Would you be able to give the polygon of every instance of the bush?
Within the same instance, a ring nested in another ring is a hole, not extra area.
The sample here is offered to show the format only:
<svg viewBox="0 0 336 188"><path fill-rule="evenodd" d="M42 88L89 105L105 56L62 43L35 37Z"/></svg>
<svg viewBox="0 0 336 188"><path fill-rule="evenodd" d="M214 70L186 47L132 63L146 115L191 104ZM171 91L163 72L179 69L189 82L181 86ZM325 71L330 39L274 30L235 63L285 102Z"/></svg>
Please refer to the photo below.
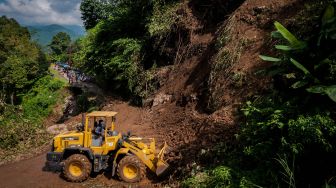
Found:
<svg viewBox="0 0 336 188"><path fill-rule="evenodd" d="M246 119L237 137L240 143L243 156L241 160L247 170L263 169L262 173L264 180L259 178L258 182L263 182L264 186L315 187L320 187L332 177L336 175L334 169L336 165L333 159L336 155L336 151L334 147L336 143L335 107L332 101L336 102L336 90L334 72L335 62L335 49L330 47L335 41L336 14L332 5L326 8L319 27L304 41L298 39L282 25L278 22L275 22L276 31L272 33L272 37L278 39L281 43L274 46L279 52L277 57L260 56L263 60L272 62L271 66L267 68L267 72L274 78L273 94L264 96L252 102L248 102L242 109ZM271 178L281 181L278 182L264 182Z"/></svg>
<svg viewBox="0 0 336 188"><path fill-rule="evenodd" d="M333 170L330 170L329 166L334 166L336 163L329 159L336 154L335 146L336 142L336 128L335 121L331 118L330 113L326 111L318 113L311 109L307 111L307 109L302 110L300 105L297 105L297 100L288 101L286 102L269 99L253 102L247 102L246 106L242 109L246 117L246 123L242 128L237 137L240 143L243 156L241 159L243 164L250 170L257 169L264 169L264 177L275 175L279 180L283 179L283 174L278 172L285 171L284 166L279 164L279 160L274 160L282 156L288 156L288 163L295 162L294 171L297 179L302 181L297 181L300 186L314 185L321 186L327 177L333 175ZM314 171L314 178L312 178L310 172ZM259 184L264 180L258 179ZM284 181L280 184L286 185Z"/></svg>
<svg viewBox="0 0 336 188"><path fill-rule="evenodd" d="M316 150L317 151L329 152L334 150L333 145L335 145L335 141L336 131L335 121L326 115L321 115L317 115L309 116L305 116L301 115L296 119L292 119L288 121L288 140L284 140L283 144L288 146L294 154L301 154L305 151L311 150L312 148L317 147Z"/></svg>
<svg viewBox="0 0 336 188"><path fill-rule="evenodd" d="M199 173L192 177L187 179L182 183L182 187L192 187L203 188L207 187L211 188L222 187L231 187L233 186L233 182L232 171L231 169L225 166L219 166L215 168L208 171Z"/></svg>
<svg viewBox="0 0 336 188"><path fill-rule="evenodd" d="M23 109L23 115L24 117L35 121L39 121L44 117L45 117L51 113L53 105L57 102L59 94L58 90L63 87L64 82L63 84L61 81L55 80L50 76L45 76L37 81L34 85L32 89L23 97L22 105Z"/></svg>
<svg viewBox="0 0 336 188"><path fill-rule="evenodd" d="M45 141L48 135L43 128L42 123L43 119L51 113L53 106L57 101L59 97L60 93L60 89L63 87L63 83L54 79L50 76L46 76L41 78L34 84L32 89L25 95L24 94L21 106L15 106L4 104L0 106L0 111L2 112L0 116L0 149L11 150L21 149L39 146Z"/></svg>
<svg viewBox="0 0 336 188"><path fill-rule="evenodd" d="M168 3L164 3L157 1L154 3L153 14L150 19L150 21L147 25L148 29L149 32L151 37L158 36L162 37L163 36L167 35L170 31L172 26L180 16L176 13L181 4L179 3L174 2Z"/></svg>
<svg viewBox="0 0 336 188"><path fill-rule="evenodd" d="M182 183L182 187L199 188L226 188L237 187L244 188L261 187L253 183L246 177L242 174L237 173L235 172L230 168L226 166L220 166L222 165L200 172L193 176L184 180Z"/></svg>

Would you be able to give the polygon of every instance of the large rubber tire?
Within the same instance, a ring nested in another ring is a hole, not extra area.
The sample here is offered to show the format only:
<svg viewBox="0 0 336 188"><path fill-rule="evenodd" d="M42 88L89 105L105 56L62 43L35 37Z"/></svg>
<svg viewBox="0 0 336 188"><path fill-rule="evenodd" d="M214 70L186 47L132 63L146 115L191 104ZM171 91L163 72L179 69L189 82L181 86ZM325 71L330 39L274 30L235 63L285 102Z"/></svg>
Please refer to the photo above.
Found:
<svg viewBox="0 0 336 188"><path fill-rule="evenodd" d="M74 154L70 156L65 160L63 170L63 174L66 179L71 182L81 182L85 180L89 177L90 174L92 169L92 165L86 156L81 154Z"/></svg>
<svg viewBox="0 0 336 188"><path fill-rule="evenodd" d="M146 168L144 164L135 156L125 156L125 157L121 159L118 165L117 172L118 175L120 179L126 182L131 183L139 182L145 176L146 172Z"/></svg>

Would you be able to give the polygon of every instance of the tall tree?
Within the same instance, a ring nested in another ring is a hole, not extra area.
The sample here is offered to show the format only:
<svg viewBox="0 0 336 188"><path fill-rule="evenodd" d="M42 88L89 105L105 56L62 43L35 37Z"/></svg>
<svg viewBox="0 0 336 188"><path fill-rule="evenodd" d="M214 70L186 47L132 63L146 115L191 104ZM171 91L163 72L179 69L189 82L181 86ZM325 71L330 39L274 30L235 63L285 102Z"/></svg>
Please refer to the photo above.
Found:
<svg viewBox="0 0 336 188"><path fill-rule="evenodd" d="M65 61L67 60L66 53L67 55L67 50L71 42L71 38L70 37L67 33L63 32L60 32L53 36L51 43L50 42L49 46L52 52L53 59L57 61Z"/></svg>
<svg viewBox="0 0 336 188"><path fill-rule="evenodd" d="M4 16L0 17L0 76L1 92L2 101L10 100L11 103L14 104L14 99L17 93L21 93L28 89L32 84L37 79L46 72L48 66L45 60L45 56L40 49L37 44L31 42L29 33L27 28L22 27L13 19L9 19Z"/></svg>
<svg viewBox="0 0 336 188"><path fill-rule="evenodd" d="M107 10L108 10L107 6L109 5L108 1L96 0L83 0L80 6L80 8L82 15L82 20L84 21L84 25L86 29L90 29L97 25L98 22L103 19L107 19L109 15Z"/></svg>

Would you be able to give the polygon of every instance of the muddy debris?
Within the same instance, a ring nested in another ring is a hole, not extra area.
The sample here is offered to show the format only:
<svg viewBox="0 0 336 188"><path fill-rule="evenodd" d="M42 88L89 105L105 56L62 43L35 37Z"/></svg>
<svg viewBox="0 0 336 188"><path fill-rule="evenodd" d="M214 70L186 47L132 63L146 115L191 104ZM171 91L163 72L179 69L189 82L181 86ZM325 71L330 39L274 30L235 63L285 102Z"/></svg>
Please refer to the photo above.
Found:
<svg viewBox="0 0 336 188"><path fill-rule="evenodd" d="M63 124L57 124L50 126L46 129L48 133L53 134L51 135L56 135L61 133L69 131L68 130L67 125Z"/></svg>

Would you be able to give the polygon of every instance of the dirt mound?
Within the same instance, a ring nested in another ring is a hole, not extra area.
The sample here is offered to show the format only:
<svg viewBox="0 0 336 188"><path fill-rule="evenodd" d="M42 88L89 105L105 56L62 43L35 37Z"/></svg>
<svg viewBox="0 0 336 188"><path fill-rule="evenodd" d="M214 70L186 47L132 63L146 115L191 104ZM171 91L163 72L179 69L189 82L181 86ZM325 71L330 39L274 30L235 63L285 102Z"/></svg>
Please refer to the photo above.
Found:
<svg viewBox="0 0 336 188"><path fill-rule="evenodd" d="M166 94L172 96L170 101L163 104L152 107L151 111L152 123L159 138L167 142L174 149L169 157L173 164L179 172L192 169L192 164L215 163L220 161L211 151L222 142L235 143L234 135L239 128L237 110L245 100L259 93L267 92L270 87L270 78L257 76L256 71L269 65L259 60L259 55L270 51L270 33L273 29L273 22L276 20L284 22L292 16L301 5L299 0L286 0L282 1L272 0L246 0L244 1L225 1L225 7L232 7L225 12L229 13L220 20L215 20L215 24L210 24L211 20L201 21L198 9L200 1L191 1L183 6L181 12L185 12L189 21L184 23L188 34L180 48L176 54L177 58L174 66L162 68L161 85L158 94ZM219 1L202 2L201 5L219 3ZM213 16L207 14L204 18ZM213 27L212 30L206 27ZM211 10L216 15L215 10Z"/></svg>

